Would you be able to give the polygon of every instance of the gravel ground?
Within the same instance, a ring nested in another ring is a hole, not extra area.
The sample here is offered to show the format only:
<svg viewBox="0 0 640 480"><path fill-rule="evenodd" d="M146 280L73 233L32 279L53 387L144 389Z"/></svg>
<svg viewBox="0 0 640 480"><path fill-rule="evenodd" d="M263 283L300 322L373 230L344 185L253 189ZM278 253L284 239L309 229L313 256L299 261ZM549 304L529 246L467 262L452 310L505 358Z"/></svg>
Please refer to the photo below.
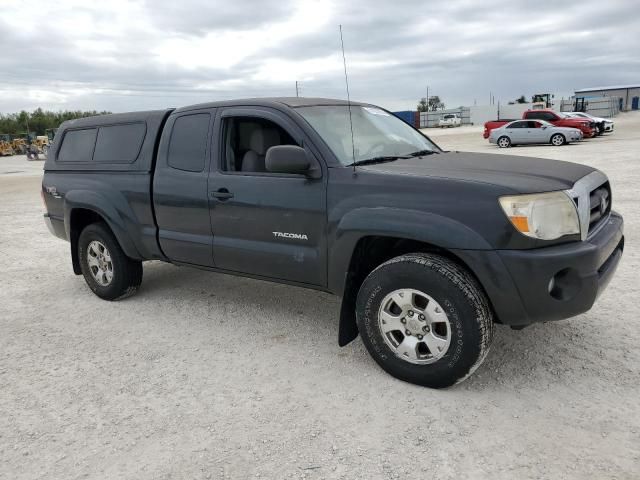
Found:
<svg viewBox="0 0 640 480"><path fill-rule="evenodd" d="M42 162L26 162L23 157L0 158L0 479L96 478L165 479L235 478L380 479L406 478L577 479L640 478L640 321L637 314L640 220L639 186L640 114L619 115L615 134L564 147L539 146L499 150L482 140L479 127L429 131L444 148L568 159L602 168L612 179L615 208L625 215L627 242L623 261L609 288L591 311L572 320L536 325L519 332L498 326L494 345L482 367L465 383L441 392L399 382L379 369L358 340L342 349L337 346L338 298L312 291L156 263L146 264L142 289L137 296L115 303L100 301L71 270L68 244L51 236L43 224L39 190Z"/></svg>

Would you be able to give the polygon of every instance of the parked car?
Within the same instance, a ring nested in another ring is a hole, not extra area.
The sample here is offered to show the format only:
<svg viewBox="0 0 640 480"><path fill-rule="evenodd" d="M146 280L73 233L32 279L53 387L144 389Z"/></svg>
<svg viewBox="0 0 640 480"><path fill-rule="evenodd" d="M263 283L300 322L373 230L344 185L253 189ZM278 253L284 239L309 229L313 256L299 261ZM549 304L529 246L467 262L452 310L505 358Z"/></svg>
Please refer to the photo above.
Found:
<svg viewBox="0 0 640 480"><path fill-rule="evenodd" d="M522 120L545 120L559 127L563 127L576 128L580 129L583 133L584 138L594 137L597 133L596 125L594 121L588 119L576 118L571 118L561 113L546 109L528 110L522 113ZM484 133L483 135L485 139L489 138L491 130L498 128L513 120L498 120L486 122L484 126Z"/></svg>
<svg viewBox="0 0 640 480"><path fill-rule="evenodd" d="M402 380L430 387L446 387L467 378L479 366L491 346L495 322L519 329L532 323L563 319L589 310L614 274L624 249L623 218L611 208L611 186L605 174L587 165L506 155L446 152L419 131L385 110L370 104L327 99L279 98L214 102L176 109L107 115L63 122L46 158L42 187L46 223L53 234L70 242L72 272L83 276L90 290L105 301L131 297L141 286L144 260L156 260L309 288L341 296L337 342L343 346L360 334L368 351L384 370ZM239 311L229 316L231 322L257 322ZM59 292L39 290L54 301ZM293 334L289 338L299 340L306 337Z"/></svg>
<svg viewBox="0 0 640 480"><path fill-rule="evenodd" d="M580 118L589 119L595 122L599 136L607 132L613 132L614 128L614 121L608 118L596 117L584 112L562 112L567 116L573 118Z"/></svg>
<svg viewBox="0 0 640 480"><path fill-rule="evenodd" d="M543 120L517 120L492 130L489 137L489 142L497 145L502 148L523 144L542 144L549 143L556 146L582 140L583 136L582 131L575 128L557 127L550 123Z"/></svg>
<svg viewBox="0 0 640 480"><path fill-rule="evenodd" d="M439 127L443 128L448 127L456 127L461 126L461 118L456 114L443 114L439 120Z"/></svg>

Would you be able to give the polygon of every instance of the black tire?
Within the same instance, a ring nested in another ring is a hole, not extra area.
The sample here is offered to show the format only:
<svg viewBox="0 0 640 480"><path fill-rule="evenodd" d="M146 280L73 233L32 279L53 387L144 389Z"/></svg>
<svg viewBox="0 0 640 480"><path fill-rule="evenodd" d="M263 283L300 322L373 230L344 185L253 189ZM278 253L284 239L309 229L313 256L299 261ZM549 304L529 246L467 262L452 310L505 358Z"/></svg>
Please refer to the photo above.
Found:
<svg viewBox="0 0 640 480"><path fill-rule="evenodd" d="M552 135L550 139L550 143L555 146L560 146L565 144L566 143L566 139L563 134L557 133L553 135ZM555 142L554 139L559 139Z"/></svg>
<svg viewBox="0 0 640 480"><path fill-rule="evenodd" d="M386 372L403 381L431 388L444 388L463 381L481 364L488 352L493 338L493 315L485 295L475 279L463 268L447 258L434 254L412 253L393 258L376 268L364 281L357 296L356 311L357 324L365 346L373 358ZM442 307L450 323L450 344L442 357L431 364L415 364L401 358L388 344L383 335L378 317L384 298L396 290L405 288L419 290L428 294Z"/></svg>
<svg viewBox="0 0 640 480"><path fill-rule="evenodd" d="M511 139L507 136L503 136L499 137L496 143L499 147L500 148L507 148L511 146L512 146Z"/></svg>
<svg viewBox="0 0 640 480"><path fill-rule="evenodd" d="M112 232L104 223L93 223L84 228L79 237L78 244L78 252L82 273L89 288L99 297L106 300L119 300L130 296L136 293L142 281L143 271L142 262L134 260L126 256ZM104 245L110 254L113 276L109 284L105 286L98 283L91 272L88 260L88 248L92 241L97 241Z"/></svg>
<svg viewBox="0 0 640 480"><path fill-rule="evenodd" d="M605 132L605 128L603 123L601 123L596 125L597 131L597 135L599 136L604 134Z"/></svg>

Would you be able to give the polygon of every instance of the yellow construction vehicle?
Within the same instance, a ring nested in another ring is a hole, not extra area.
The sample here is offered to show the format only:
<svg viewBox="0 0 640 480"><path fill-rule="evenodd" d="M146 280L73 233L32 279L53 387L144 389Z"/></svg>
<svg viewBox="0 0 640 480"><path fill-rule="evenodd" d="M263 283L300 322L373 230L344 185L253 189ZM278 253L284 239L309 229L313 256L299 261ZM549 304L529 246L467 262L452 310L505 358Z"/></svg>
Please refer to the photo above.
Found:
<svg viewBox="0 0 640 480"><path fill-rule="evenodd" d="M11 145L15 153L18 154L23 155L21 154L26 154L27 148L28 147L27 140L24 138L14 138L11 143Z"/></svg>
<svg viewBox="0 0 640 480"><path fill-rule="evenodd" d="M0 156L10 156L14 154L14 152L11 143L11 136L7 134L0 134Z"/></svg>
<svg viewBox="0 0 640 480"><path fill-rule="evenodd" d="M45 154L47 151L50 144L48 136L44 135L42 136L36 136L35 141L34 139L33 143L38 149L38 153L40 153Z"/></svg>

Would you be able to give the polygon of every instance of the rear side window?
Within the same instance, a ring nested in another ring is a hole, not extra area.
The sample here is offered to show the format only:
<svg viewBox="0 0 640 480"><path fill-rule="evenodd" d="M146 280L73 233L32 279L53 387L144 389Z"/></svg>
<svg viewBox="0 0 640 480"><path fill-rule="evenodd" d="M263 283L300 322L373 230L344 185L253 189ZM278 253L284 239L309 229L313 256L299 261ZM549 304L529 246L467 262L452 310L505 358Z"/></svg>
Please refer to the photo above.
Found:
<svg viewBox="0 0 640 480"><path fill-rule="evenodd" d="M168 151L168 165L176 169L194 172L200 172L204 171L206 149L210 116L209 114L195 114L178 117L175 121L171 135Z"/></svg>
<svg viewBox="0 0 640 480"><path fill-rule="evenodd" d="M133 123L131 124L126 124L100 127L98 134L93 158L95 162L104 163L132 163L137 159L143 142L145 137L146 127L144 123Z"/></svg>
<svg viewBox="0 0 640 480"><path fill-rule="evenodd" d="M528 113L527 113L526 117L532 119L546 119L546 117L545 112L530 112Z"/></svg>
<svg viewBox="0 0 640 480"><path fill-rule="evenodd" d="M58 161L63 162L91 162L92 160L94 146L96 141L97 129L93 129L75 130L67 131L64 136L63 141L58 156Z"/></svg>

